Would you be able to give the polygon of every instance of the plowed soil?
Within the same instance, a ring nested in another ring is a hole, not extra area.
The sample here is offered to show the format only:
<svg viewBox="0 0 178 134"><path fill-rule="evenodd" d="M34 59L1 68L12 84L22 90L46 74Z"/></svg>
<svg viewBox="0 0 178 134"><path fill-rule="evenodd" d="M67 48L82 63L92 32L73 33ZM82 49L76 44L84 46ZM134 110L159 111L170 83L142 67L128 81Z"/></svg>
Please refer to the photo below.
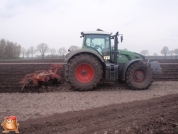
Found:
<svg viewBox="0 0 178 134"><path fill-rule="evenodd" d="M163 75L156 75L155 81L151 87L147 90L141 91L135 91L126 89L124 84L116 84L100 85L100 87L94 91L88 92L74 92L69 90L61 89L60 86L49 88L49 93L19 93L21 88L19 81L27 74L39 70L45 70L49 68L51 61L43 61L37 60L38 64L31 64L35 61L25 61L28 64L0 64L0 123L4 122L2 118L11 115L17 116L18 123L20 124L19 129L20 133L27 134L71 134L178 134L178 64L161 64L163 71ZM6 60L0 63L7 63ZM13 61L8 61L8 63L13 63ZM4 130L0 127L0 132ZM25 62L23 61L17 61L20 63ZM50 64L42 64L46 62ZM123 87L123 89L115 87Z"/></svg>
<svg viewBox="0 0 178 134"><path fill-rule="evenodd" d="M167 81L171 81L174 80L178 81L178 63L171 63L173 64L169 63L168 64L166 63L161 63L161 66L163 74L157 75L156 74L156 79L154 80L158 80L159 82L159 80L163 81L163 80Z"/></svg>
<svg viewBox="0 0 178 134"><path fill-rule="evenodd" d="M20 124L19 129L20 133L25 134L31 134L32 132L36 134L95 134L178 134L178 94L175 94L148 100L136 101L128 103L110 105L108 106L83 111L62 113L63 114L55 114L51 116L42 118L34 119L30 119L26 121L19 121Z"/></svg>
<svg viewBox="0 0 178 134"><path fill-rule="evenodd" d="M19 83L23 77L27 74L29 74L39 70L45 70L49 68L50 66L50 64L0 64L0 92L18 92L20 91L21 85Z"/></svg>
<svg viewBox="0 0 178 134"><path fill-rule="evenodd" d="M29 74L39 70L46 70L50 68L51 63L47 63L45 64L41 62L37 61L36 62L35 64L30 63L30 61L27 65L27 62L23 64L15 64L9 63L3 64L5 63L0 63L0 93L7 92L19 92L22 90L20 90L22 85L19 84L19 83L23 77L27 74ZM175 80L173 81L178 81L178 64L174 64L176 63L172 64L161 64L162 69L163 73L163 74L155 76L155 81L170 81ZM59 62L58 62L59 64L61 63ZM36 64L37 62L39 64Z"/></svg>

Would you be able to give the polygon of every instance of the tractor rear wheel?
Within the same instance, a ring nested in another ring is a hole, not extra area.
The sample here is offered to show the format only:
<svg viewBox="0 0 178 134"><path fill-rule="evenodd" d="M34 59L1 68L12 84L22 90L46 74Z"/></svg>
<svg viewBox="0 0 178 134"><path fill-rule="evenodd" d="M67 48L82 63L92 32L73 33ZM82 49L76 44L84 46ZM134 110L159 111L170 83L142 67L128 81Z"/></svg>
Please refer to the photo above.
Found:
<svg viewBox="0 0 178 134"><path fill-rule="evenodd" d="M149 65L142 63L144 62L137 62L133 63L127 70L126 75L126 84L132 89L137 90L141 90L148 89L151 85L153 81L153 72Z"/></svg>
<svg viewBox="0 0 178 134"><path fill-rule="evenodd" d="M67 78L72 87L76 90L81 91L88 91L93 89L97 87L101 80L103 75L103 69L101 64L94 56L86 54L82 54L84 55L80 55L76 56L70 60L68 65L68 69L67 74L68 72Z"/></svg>

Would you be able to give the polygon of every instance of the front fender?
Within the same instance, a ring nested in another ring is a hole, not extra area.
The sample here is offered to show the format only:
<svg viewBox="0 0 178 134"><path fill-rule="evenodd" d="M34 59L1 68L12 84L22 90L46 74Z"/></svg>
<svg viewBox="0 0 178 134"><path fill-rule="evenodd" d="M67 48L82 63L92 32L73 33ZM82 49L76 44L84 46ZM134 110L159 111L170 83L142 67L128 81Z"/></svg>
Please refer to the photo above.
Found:
<svg viewBox="0 0 178 134"><path fill-rule="evenodd" d="M86 53L91 54L95 56L100 60L103 62L104 62L104 60L102 56L96 51L84 48L71 52L68 54L67 55L64 62L68 62L70 59L79 54L83 54Z"/></svg>

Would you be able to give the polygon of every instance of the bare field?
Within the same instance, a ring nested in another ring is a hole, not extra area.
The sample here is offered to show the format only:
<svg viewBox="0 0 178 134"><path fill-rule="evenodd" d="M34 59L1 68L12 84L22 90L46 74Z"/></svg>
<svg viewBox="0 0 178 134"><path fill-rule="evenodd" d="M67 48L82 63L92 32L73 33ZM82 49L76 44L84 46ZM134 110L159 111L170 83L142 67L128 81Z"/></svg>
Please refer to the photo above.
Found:
<svg viewBox="0 0 178 134"><path fill-rule="evenodd" d="M0 96L0 100L1 104L0 108L0 118L4 118L2 117L13 114L17 116L18 116L18 120L22 121L26 120L30 118L35 118L48 116L57 113L61 113L69 111L76 111L89 109L99 107L115 104L124 103L133 101L138 100L145 100L156 97L164 96L170 94L174 94L178 93L178 82L173 82L171 81L167 82L163 82L159 81L161 82L154 82L154 84L148 90L140 91L135 91L127 89L105 89L96 91L82 92L74 92L70 91L64 92L56 90L55 92L43 93L1 93Z"/></svg>
<svg viewBox="0 0 178 134"><path fill-rule="evenodd" d="M66 134L116 134L120 133L137 134L147 133L160 134L178 134L178 68L177 64L162 64L163 71L163 75L157 75L155 81L151 87L147 90L137 91L119 87L126 86L123 84L119 84L109 85L105 87L101 87L93 91L83 92L78 92L74 91L59 87L52 87L53 91L38 93L20 93L20 87L19 82L24 75L28 73L33 73L34 71L47 69L51 65L42 63L40 64L3 64L0 64L0 117L2 123L4 117L11 115L16 115L20 124L19 131L24 134L33 133L43 134L47 133ZM2 131L1 126L0 131Z"/></svg>
<svg viewBox="0 0 178 134"><path fill-rule="evenodd" d="M27 63L23 63L23 62L19 64L9 63L6 64L2 63L0 65L0 93L11 92L20 92L21 86L19 83L21 80L25 75L26 74L32 73L39 70L45 70L49 69L50 65L51 64L42 63L38 61L37 64L29 64L30 63L34 63L34 61L32 62ZM172 64L168 63L170 64L161 64L162 70L163 70L163 74L161 75L156 75L155 80L156 81L170 81L175 80L173 81L178 81L178 65L176 64ZM61 64L60 62L59 64Z"/></svg>
<svg viewBox="0 0 178 134"><path fill-rule="evenodd" d="M30 119L27 121L20 121L21 126L20 127L20 132L23 134L32 134L30 133L47 134L51 133L58 134L178 134L178 94L174 95L168 95L161 97L154 98L147 100L136 101L132 102L119 104L115 104L98 108L81 111L75 112L68 112L59 114L55 114L51 116L40 118L34 119Z"/></svg>

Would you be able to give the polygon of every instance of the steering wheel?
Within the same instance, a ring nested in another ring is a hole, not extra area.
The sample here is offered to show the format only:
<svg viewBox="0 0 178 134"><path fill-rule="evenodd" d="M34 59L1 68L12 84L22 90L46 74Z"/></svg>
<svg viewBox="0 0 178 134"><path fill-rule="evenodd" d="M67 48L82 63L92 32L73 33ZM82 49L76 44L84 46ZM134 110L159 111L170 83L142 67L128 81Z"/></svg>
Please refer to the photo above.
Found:
<svg viewBox="0 0 178 134"><path fill-rule="evenodd" d="M99 49L99 46L97 45L94 46L95 49Z"/></svg>
<svg viewBox="0 0 178 134"><path fill-rule="evenodd" d="M91 48L92 47L95 47L94 43L90 43Z"/></svg>
<svg viewBox="0 0 178 134"><path fill-rule="evenodd" d="M102 51L102 49L101 45L95 45L94 48L99 49L99 47Z"/></svg>

